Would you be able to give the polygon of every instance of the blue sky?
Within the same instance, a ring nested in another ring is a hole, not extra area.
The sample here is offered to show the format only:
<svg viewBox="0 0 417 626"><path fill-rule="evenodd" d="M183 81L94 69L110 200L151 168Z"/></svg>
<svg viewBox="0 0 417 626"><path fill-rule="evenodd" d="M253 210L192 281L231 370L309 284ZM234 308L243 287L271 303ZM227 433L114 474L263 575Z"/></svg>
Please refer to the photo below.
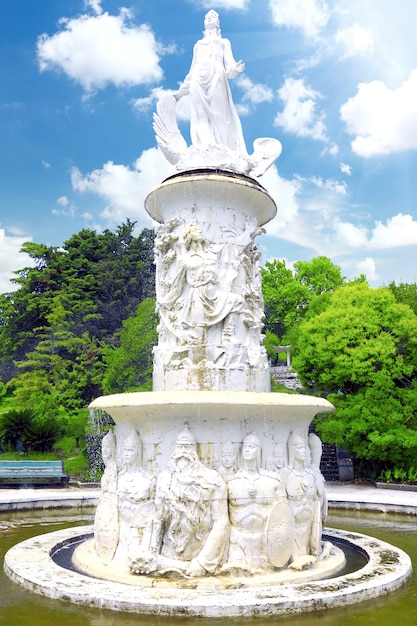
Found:
<svg viewBox="0 0 417 626"><path fill-rule="evenodd" d="M284 147L279 160L260 180L278 204L278 215L258 242L264 259L283 258L288 264L320 255L329 256L349 279L364 272L372 286L417 280L417 120L417 2L410 0L222 0L215 2L199 0L21 0L0 4L0 292L10 291L12 272L28 264L28 259L18 251L27 240L58 246L81 228L112 229L127 218L137 221L137 229L153 225L142 206L145 196L174 170L156 148L151 119L157 99L167 90L176 90L188 71L194 44L201 36L205 11L212 8L219 11L223 36L230 40L235 58L245 61L245 72L230 83L249 149L256 137L277 137ZM188 136L187 103L183 98L178 109L182 134Z"/></svg>

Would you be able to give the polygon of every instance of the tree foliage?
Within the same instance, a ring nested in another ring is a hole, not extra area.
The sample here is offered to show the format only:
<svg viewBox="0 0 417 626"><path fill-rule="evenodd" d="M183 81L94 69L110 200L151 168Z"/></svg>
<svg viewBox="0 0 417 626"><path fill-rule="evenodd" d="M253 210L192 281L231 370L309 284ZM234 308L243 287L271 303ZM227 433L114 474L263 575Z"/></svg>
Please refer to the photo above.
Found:
<svg viewBox="0 0 417 626"><path fill-rule="evenodd" d="M314 299L324 293L331 293L344 282L340 268L332 263L327 257L321 256L308 261L302 261L294 263L294 271L286 267L285 261L276 260L266 263L262 270L262 283L265 306L266 328L277 335L284 344L291 343L291 332L301 322Z"/></svg>
<svg viewBox="0 0 417 626"><path fill-rule="evenodd" d="M402 283L396 284L394 280L388 286L397 301L408 305L417 315L417 283Z"/></svg>
<svg viewBox="0 0 417 626"><path fill-rule="evenodd" d="M409 307L396 301L390 290L385 288L372 289L364 283L352 283L339 288L326 299L325 305L309 311L298 328L293 363L304 386L315 392L327 394L336 407L335 413L318 419L319 428L325 440L350 449L356 456L380 462L411 461L417 450L417 317Z"/></svg>
<svg viewBox="0 0 417 626"><path fill-rule="evenodd" d="M135 315L124 321L122 330L120 332L120 343L118 347L107 347L104 358L106 369L103 381L103 389L105 393L114 393L138 390L152 390L152 379L153 361L152 348L157 342L157 317L155 311L155 299L149 298L142 301L137 308Z"/></svg>
<svg viewBox="0 0 417 626"><path fill-rule="evenodd" d="M153 231L145 228L137 237L133 233L135 223L128 220L113 232L106 230L100 234L86 228L72 236L59 248L31 242L24 243L23 249L32 259L33 265L16 272L17 291L0 296L0 378L19 407L35 406L44 419L59 417L62 423L78 416L81 409L103 391L104 357L107 347L117 345L123 321L133 315L141 301L154 296ZM138 329L139 334L147 335L147 327L145 332ZM150 320L144 318L143 322L146 326Z"/></svg>

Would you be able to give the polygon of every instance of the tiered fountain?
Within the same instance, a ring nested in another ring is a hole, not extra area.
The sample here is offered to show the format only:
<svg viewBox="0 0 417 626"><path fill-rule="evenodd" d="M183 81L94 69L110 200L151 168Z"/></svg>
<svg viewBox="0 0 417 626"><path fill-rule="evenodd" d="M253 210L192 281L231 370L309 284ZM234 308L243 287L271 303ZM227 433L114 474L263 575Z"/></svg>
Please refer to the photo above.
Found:
<svg viewBox="0 0 417 626"><path fill-rule="evenodd" d="M6 572L18 582L45 595L116 610L169 615L228 616L297 612L357 601L399 586L412 572L408 557L393 547L362 536L348 537L339 531L322 533L326 510L326 492L320 470L321 443L316 435L308 434L310 422L318 412L333 411L332 404L321 398L270 392L270 373L262 338L263 305L258 251L254 240L276 213L276 203L256 180L279 155L282 147L276 139L256 139L253 154L248 155L228 84L244 67L233 59L229 42L220 36L218 15L213 10L206 15L204 38L196 44L191 69L179 91L158 103L154 126L159 147L178 171L147 196L145 208L158 225L155 245L156 285L159 341L154 350L154 391L100 397L91 406L110 413L116 427L103 438L104 476L93 529L63 531L16 546L6 556ZM175 115L176 100L189 93L191 105L191 147L187 146L177 127ZM368 563L360 572L342 575L346 557L341 544L355 543L368 557ZM60 546L76 544L70 567L64 568L50 557Z"/></svg>

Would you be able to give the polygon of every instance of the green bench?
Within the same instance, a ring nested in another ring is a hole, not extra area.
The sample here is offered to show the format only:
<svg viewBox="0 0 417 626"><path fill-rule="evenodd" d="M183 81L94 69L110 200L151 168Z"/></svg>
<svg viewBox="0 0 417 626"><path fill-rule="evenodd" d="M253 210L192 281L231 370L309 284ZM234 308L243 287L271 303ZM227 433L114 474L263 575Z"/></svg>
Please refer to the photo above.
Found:
<svg viewBox="0 0 417 626"><path fill-rule="evenodd" d="M15 486L26 487L52 485L64 486L68 484L69 480L69 476L64 473L63 465L63 461L32 461L26 460L22 461L0 460L0 486Z"/></svg>

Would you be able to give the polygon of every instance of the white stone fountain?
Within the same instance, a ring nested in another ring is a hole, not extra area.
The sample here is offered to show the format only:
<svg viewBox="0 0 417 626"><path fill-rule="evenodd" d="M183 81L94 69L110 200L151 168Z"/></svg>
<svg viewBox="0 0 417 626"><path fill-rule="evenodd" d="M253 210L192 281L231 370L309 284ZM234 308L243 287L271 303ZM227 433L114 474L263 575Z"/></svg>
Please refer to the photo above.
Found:
<svg viewBox="0 0 417 626"><path fill-rule="evenodd" d="M333 410L332 404L321 398L270 392L270 373L262 335L263 304L259 260L255 239L276 213L276 204L256 179L282 152L278 140L265 138L254 141L254 154L248 156L227 80L244 68L233 59L229 42L221 37L217 13L210 11L206 17L204 38L196 44L191 69L179 91L158 104L154 126L159 147L179 171L150 193L144 206L158 225L155 244L156 284L159 341L154 350L153 392L104 396L92 402L92 408L105 410L114 418L115 428L103 440L104 471L101 495L95 516L94 533L76 548L72 561L83 574L65 570L65 590L55 596L118 610L175 615L248 615L310 610L317 601L311 584L325 596L326 578L337 575L345 565L344 552L322 530L327 508L324 480L320 472L321 442L308 431L315 414ZM190 94L192 146L188 147L178 129L175 117L176 100ZM19 582L27 580L15 563L24 560L23 554L5 569ZM44 555L55 549L45 542L39 567L45 568ZM403 571L390 586L397 586L408 576ZM44 584L30 587L48 595ZM69 531L60 544L74 538Z"/></svg>

